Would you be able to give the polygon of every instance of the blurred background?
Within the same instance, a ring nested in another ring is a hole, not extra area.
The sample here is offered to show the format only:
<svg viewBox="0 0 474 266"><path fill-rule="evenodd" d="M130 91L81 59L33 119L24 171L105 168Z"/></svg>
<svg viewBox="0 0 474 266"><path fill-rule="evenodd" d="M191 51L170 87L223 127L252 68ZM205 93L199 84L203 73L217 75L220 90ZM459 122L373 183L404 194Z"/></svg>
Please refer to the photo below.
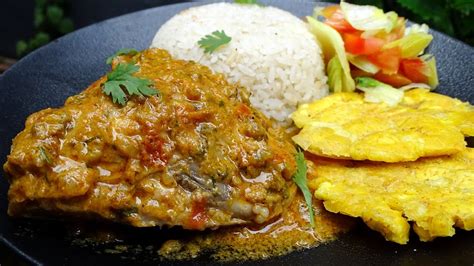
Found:
<svg viewBox="0 0 474 266"><path fill-rule="evenodd" d="M2 0L2 7L0 11L0 31L2 35L0 46L0 74L22 57L34 50L63 35L80 28L112 17L148 8L187 1L181 0ZM433 28L458 39L474 47L474 0L354 0L349 2L360 4L367 4L379 6L385 10L394 10L400 15L416 22L429 24ZM328 1L338 3L338 0ZM318 0L305 0L315 2Z"/></svg>

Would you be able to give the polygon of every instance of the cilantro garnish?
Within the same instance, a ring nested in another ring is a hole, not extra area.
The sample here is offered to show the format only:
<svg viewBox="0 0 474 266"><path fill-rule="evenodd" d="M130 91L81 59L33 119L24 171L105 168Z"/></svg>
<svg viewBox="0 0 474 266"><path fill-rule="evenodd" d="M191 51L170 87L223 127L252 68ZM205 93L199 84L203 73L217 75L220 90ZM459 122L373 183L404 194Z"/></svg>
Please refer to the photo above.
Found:
<svg viewBox="0 0 474 266"><path fill-rule="evenodd" d="M295 157L296 159L297 167L297 171L296 173L293 177L293 181L295 182L302 192L308 208L310 217L310 222L312 227L316 226L315 225L314 216L314 212L312 206L312 195L307 185L307 167L303 151L299 150L298 151Z"/></svg>
<svg viewBox="0 0 474 266"><path fill-rule="evenodd" d="M104 83L103 92L107 95L111 96L114 103L118 103L121 105L125 105L128 99L127 98L126 92L130 95L147 96L151 96L159 93L158 91L150 87L152 85L152 81L148 79L136 77L132 75L134 73L138 71L139 67L135 65L128 63L120 63L114 70L107 74L107 81Z"/></svg>
<svg viewBox="0 0 474 266"><path fill-rule="evenodd" d="M124 48L119 50L115 53L115 54L107 58L106 62L107 64L111 64L114 58L121 55L132 55L132 56L138 53L139 52L135 49L131 48Z"/></svg>
<svg viewBox="0 0 474 266"><path fill-rule="evenodd" d="M207 35L199 40L198 43L201 48L203 48L205 53L211 53L221 46L226 44L230 42L232 38L226 35L224 31L220 31L215 31L211 33L213 34Z"/></svg>
<svg viewBox="0 0 474 266"><path fill-rule="evenodd" d="M41 159L45 161L48 164L52 164L52 161L48 153L44 147L43 146L39 146L40 155Z"/></svg>

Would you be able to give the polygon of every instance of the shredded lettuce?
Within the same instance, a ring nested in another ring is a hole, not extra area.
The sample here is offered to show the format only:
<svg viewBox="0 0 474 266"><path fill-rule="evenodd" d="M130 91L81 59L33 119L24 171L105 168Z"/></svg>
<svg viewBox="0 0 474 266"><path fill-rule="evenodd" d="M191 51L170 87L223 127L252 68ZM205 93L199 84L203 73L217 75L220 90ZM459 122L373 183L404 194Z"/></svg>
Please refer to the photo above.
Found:
<svg viewBox="0 0 474 266"><path fill-rule="evenodd" d="M344 91L343 90L343 80L344 75L342 67L338 57L334 56L329 62L327 66L328 80L328 84L332 92L336 92L335 93Z"/></svg>
<svg viewBox="0 0 474 266"><path fill-rule="evenodd" d="M310 30L319 42L327 65L328 79L329 86L333 92L351 91L355 91L355 83L351 76L349 63L347 59L344 47L344 43L339 33L329 26L311 17L307 17L308 24Z"/></svg>
<svg viewBox="0 0 474 266"><path fill-rule="evenodd" d="M358 68L368 73L375 74L380 70L380 68L368 60L366 56L360 55L361 56L356 56L351 54L347 54L347 59L348 57L349 62Z"/></svg>
<svg viewBox="0 0 474 266"><path fill-rule="evenodd" d="M427 67L425 75L428 77L428 84L431 88L433 90L437 87L439 83L436 65L436 61L434 56L430 54L427 54L420 57L426 64Z"/></svg>
<svg viewBox="0 0 474 266"><path fill-rule="evenodd" d="M388 49L399 46L401 50L401 54L402 58L410 58L415 57L421 54L431 42L433 38L433 36L429 34L420 32L415 32L417 33L412 33L407 35L402 38L389 43L384 46L383 49Z"/></svg>
<svg viewBox="0 0 474 266"><path fill-rule="evenodd" d="M341 1L340 6L346 20L350 23L352 27L362 31L378 31L383 30L388 33L393 29L396 23L398 17L395 12L390 12L386 14L380 9L374 6L364 5L357 5L351 4Z"/></svg>
<svg viewBox="0 0 474 266"><path fill-rule="evenodd" d="M404 33L405 36L410 34L417 33L428 33L429 31L429 27L425 24L411 24L413 25L407 28L406 29Z"/></svg>
<svg viewBox="0 0 474 266"><path fill-rule="evenodd" d="M405 91L404 92L415 88L419 88L430 89L432 88L428 85L423 83L413 83L406 85L399 88L397 89L403 91Z"/></svg>
<svg viewBox="0 0 474 266"><path fill-rule="evenodd" d="M356 78L356 88L364 92L364 101L374 103L379 103L383 102L390 106L394 106L401 102L405 93L401 90L396 89L389 85L378 81L372 78L364 77L360 77Z"/></svg>

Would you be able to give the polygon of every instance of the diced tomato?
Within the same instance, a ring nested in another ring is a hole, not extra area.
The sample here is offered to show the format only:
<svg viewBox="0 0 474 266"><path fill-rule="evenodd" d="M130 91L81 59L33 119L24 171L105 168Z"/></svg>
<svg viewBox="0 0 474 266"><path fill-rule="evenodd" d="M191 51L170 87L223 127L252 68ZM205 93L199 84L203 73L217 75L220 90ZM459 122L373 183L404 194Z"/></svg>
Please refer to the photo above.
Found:
<svg viewBox="0 0 474 266"><path fill-rule="evenodd" d="M240 117L247 117L251 115L252 113L252 112L249 106L243 103L242 103L238 105L236 109L236 114Z"/></svg>
<svg viewBox="0 0 474 266"><path fill-rule="evenodd" d="M381 50L381 49L385 43L385 41L381 39L373 37L365 38L361 37L359 32L355 32L351 33L343 33L342 36L344 41L345 49L348 52L355 55L367 55L375 53Z"/></svg>
<svg viewBox="0 0 474 266"><path fill-rule="evenodd" d="M399 47L395 47L389 49L383 50L377 53L369 55L367 57L370 61L381 68L383 73L388 74L393 74L397 73L400 65L401 55L401 50Z"/></svg>
<svg viewBox="0 0 474 266"><path fill-rule="evenodd" d="M161 167L165 167L168 162L169 156L165 149L166 141L159 135L159 131L154 129L146 129L145 131L146 133L143 144L143 148L141 150L141 156L142 160L146 165L150 166Z"/></svg>
<svg viewBox="0 0 474 266"><path fill-rule="evenodd" d="M386 42L383 40L378 38L370 37L365 39L364 48L364 54L367 55L375 53L381 50L381 49L385 44Z"/></svg>
<svg viewBox="0 0 474 266"><path fill-rule="evenodd" d="M351 69L351 76L355 78L356 77L371 77L374 75L370 73L369 73L357 68L358 67L353 67L355 68Z"/></svg>
<svg viewBox="0 0 474 266"><path fill-rule="evenodd" d="M416 83L428 83L428 78L425 74L426 69L426 65L424 61L419 58L416 58L412 59L403 59L401 62L401 73L402 73L411 80Z"/></svg>
<svg viewBox="0 0 474 266"><path fill-rule="evenodd" d="M389 75L385 74L380 71L374 75L375 79L384 83L391 85L396 88L398 88L408 84L412 83L412 81L406 77L399 73Z"/></svg>
<svg viewBox="0 0 474 266"><path fill-rule="evenodd" d="M345 21L344 15L342 11L339 6L330 6L322 11L323 17L324 15L326 19L325 23L335 29L339 32L350 32L357 31L356 29L352 27L350 23L346 20Z"/></svg>
<svg viewBox="0 0 474 266"><path fill-rule="evenodd" d="M191 229L203 230L205 227L205 223L208 218L206 211L206 208L207 202L204 198L203 200L194 201L192 204L191 215L188 222L188 227Z"/></svg>
<svg viewBox="0 0 474 266"><path fill-rule="evenodd" d="M342 35L344 43L345 49L348 52L355 55L363 54L365 41L356 33L343 33Z"/></svg>

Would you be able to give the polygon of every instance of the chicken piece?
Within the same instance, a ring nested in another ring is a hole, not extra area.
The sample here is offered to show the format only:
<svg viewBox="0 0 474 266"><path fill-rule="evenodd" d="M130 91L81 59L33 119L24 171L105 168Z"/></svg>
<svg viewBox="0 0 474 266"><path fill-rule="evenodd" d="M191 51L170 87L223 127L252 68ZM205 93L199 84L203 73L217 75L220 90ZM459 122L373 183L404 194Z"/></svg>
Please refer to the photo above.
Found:
<svg viewBox="0 0 474 266"><path fill-rule="evenodd" d="M458 100L421 89L415 89L405 93L402 103L392 107L382 103L365 103L363 94L355 93L337 93L309 104L305 104L299 107L292 117L296 125L303 129L292 139L304 149L316 155L332 158L391 162L414 161L420 157L448 155L462 151L466 146L464 136L474 136L474 107Z"/></svg>
<svg viewBox="0 0 474 266"><path fill-rule="evenodd" d="M467 230L474 230L474 149L468 148L454 155L420 159L414 162L393 163L363 162L330 159L309 155L314 170L310 176L309 187L314 190L315 197L324 201L324 205L327 210L336 213L340 213L354 217L361 217L370 228L379 232L388 240L401 244L406 244L409 238L410 222L421 241L429 241L437 237L450 236L456 234L453 226Z"/></svg>
<svg viewBox="0 0 474 266"><path fill-rule="evenodd" d="M99 217L138 226L167 225L195 229L215 228L219 226L246 223L262 223L280 214L291 199L294 185L291 179L296 167L294 159L295 149L289 138L275 125L249 104L247 90L235 84L229 84L222 75L212 73L208 68L192 62L173 60L165 50L150 49L131 57L121 57L113 62L133 62L141 68L135 75L151 79L160 93L153 97L132 96L124 107L114 103L102 90L102 84L107 80L103 77L81 93L67 99L64 108L46 109L33 114L27 119L25 129L15 137L4 169L9 175L9 214L15 216L34 216L54 213L78 216Z"/></svg>

